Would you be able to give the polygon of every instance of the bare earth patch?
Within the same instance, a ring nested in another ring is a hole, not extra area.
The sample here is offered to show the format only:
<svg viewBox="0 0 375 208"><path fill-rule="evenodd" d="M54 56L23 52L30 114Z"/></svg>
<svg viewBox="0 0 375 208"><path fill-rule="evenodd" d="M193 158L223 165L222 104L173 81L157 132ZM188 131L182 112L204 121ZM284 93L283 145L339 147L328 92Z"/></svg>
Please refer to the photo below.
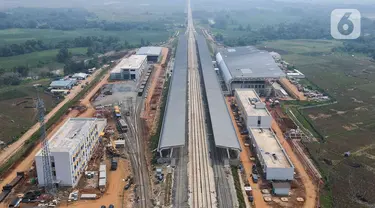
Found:
<svg viewBox="0 0 375 208"><path fill-rule="evenodd" d="M364 107L358 107L353 110L357 111L368 111L368 108Z"/></svg>
<svg viewBox="0 0 375 208"><path fill-rule="evenodd" d="M351 123L352 124L341 126L348 131L351 131L358 128L359 127L355 124Z"/></svg>
<svg viewBox="0 0 375 208"><path fill-rule="evenodd" d="M330 114L326 114L320 113L316 116L315 116L311 114L307 115L313 120L320 119L323 119L331 117L331 115Z"/></svg>
<svg viewBox="0 0 375 208"><path fill-rule="evenodd" d="M359 100L358 100L355 98L351 97L351 100L352 98L353 102L358 103L363 103L363 101Z"/></svg>
<svg viewBox="0 0 375 208"><path fill-rule="evenodd" d="M341 115L346 113L346 111L339 111L334 109L330 109L331 111L336 112L337 115Z"/></svg>

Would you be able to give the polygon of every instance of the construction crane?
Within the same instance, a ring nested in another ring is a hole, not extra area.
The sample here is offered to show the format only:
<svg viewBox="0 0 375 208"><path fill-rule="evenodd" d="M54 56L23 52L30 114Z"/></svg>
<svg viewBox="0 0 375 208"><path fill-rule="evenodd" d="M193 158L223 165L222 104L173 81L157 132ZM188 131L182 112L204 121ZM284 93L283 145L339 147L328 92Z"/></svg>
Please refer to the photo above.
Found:
<svg viewBox="0 0 375 208"><path fill-rule="evenodd" d="M45 108L43 100L39 97L38 89L36 87L37 95L37 100L36 105L38 112L40 127L40 131L42 143L42 158L43 170L44 180L45 192L50 195L55 196L57 191L55 185L53 181L52 168L50 154L48 141L46 137L46 130L44 116Z"/></svg>

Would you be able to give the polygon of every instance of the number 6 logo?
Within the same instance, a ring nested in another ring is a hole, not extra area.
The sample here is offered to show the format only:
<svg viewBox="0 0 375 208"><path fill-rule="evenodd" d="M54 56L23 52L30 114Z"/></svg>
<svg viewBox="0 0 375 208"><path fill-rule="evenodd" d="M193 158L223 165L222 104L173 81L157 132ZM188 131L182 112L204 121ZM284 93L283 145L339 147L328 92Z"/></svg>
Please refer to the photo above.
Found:
<svg viewBox="0 0 375 208"><path fill-rule="evenodd" d="M361 15L359 11L354 9L336 9L332 11L331 16L331 34L333 38L338 39L356 39L360 37L361 31Z"/></svg>

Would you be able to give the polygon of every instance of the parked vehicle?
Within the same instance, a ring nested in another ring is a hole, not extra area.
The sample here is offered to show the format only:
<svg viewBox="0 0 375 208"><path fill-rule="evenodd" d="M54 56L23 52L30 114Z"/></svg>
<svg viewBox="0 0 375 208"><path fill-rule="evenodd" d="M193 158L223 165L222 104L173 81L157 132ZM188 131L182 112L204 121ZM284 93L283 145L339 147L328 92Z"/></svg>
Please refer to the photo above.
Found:
<svg viewBox="0 0 375 208"><path fill-rule="evenodd" d="M110 204L109 207L110 208L114 208L114 205Z"/></svg>
<svg viewBox="0 0 375 208"><path fill-rule="evenodd" d="M8 184L4 185L2 191L0 195L0 202L4 201L4 200L9 194L16 185L23 179L25 175L24 172L17 172L17 174L15 178Z"/></svg>
<svg viewBox="0 0 375 208"><path fill-rule="evenodd" d="M113 157L111 161L111 170L117 170L118 162L118 158L117 157Z"/></svg>
<svg viewBox="0 0 375 208"><path fill-rule="evenodd" d="M254 201L254 197L252 196L248 196L248 198L249 202L253 202Z"/></svg>
<svg viewBox="0 0 375 208"><path fill-rule="evenodd" d="M128 190L130 188L131 184L132 183L127 183L124 187L125 190Z"/></svg>
<svg viewBox="0 0 375 208"><path fill-rule="evenodd" d="M248 130L246 129L242 131L241 130L241 135L245 135L249 134Z"/></svg>
<svg viewBox="0 0 375 208"><path fill-rule="evenodd" d="M106 206L104 205L102 205L101 208L106 208Z"/></svg>
<svg viewBox="0 0 375 208"><path fill-rule="evenodd" d="M258 170L257 169L256 164L253 164L252 169L252 173L256 175L258 174Z"/></svg>
<svg viewBox="0 0 375 208"><path fill-rule="evenodd" d="M258 175L254 174L251 174L252 179L254 183L257 183L258 181Z"/></svg>
<svg viewBox="0 0 375 208"><path fill-rule="evenodd" d="M15 207L19 207L21 202L21 198L16 197L18 198L13 199L11 203L10 203L8 207L11 208Z"/></svg>

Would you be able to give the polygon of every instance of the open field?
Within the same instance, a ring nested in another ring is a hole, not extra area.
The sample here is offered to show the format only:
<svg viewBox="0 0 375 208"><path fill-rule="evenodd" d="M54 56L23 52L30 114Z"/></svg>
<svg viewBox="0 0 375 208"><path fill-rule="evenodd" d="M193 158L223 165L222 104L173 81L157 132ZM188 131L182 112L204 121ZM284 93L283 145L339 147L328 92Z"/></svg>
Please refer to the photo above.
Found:
<svg viewBox="0 0 375 208"><path fill-rule="evenodd" d="M56 56L58 52L58 48L53 50L49 50L37 52L30 53L16 56L6 57L0 57L0 68L10 69L17 66L28 66L31 68L39 67L45 65L49 67L54 68L58 67L62 68L63 64L61 63L57 63L56 60ZM70 52L74 55L86 55L87 49L87 48L82 47L84 48L69 48L69 52Z"/></svg>
<svg viewBox="0 0 375 208"><path fill-rule="evenodd" d="M0 140L6 142L12 141L14 137L15 138L26 132L31 125L35 123L38 118L37 113L35 108L27 108L35 106L34 99L36 96L36 91L32 85L36 83L40 84L45 85L49 84L49 80L42 80L40 81L14 87L9 87L0 90L0 133ZM48 112L52 107L56 105L57 101L50 96L44 93L39 94L43 100L45 105Z"/></svg>
<svg viewBox="0 0 375 208"><path fill-rule="evenodd" d="M260 47L266 46L280 52L285 60L293 64L306 75L308 79L334 97L339 103L323 107L300 110L305 120L313 125L323 136L320 143L310 143L306 144L315 161L317 161L327 182L326 188L321 199L323 207L366 207L375 205L375 193L371 190L374 186L375 172L375 146L374 142L375 130L374 126L375 114L375 94L373 90L375 77L375 63L362 55L354 54L332 53L330 48L341 43L327 40L321 41L289 40L291 41L276 41L263 43ZM351 156L347 158L343 156L346 151L351 151Z"/></svg>
<svg viewBox="0 0 375 208"><path fill-rule="evenodd" d="M146 41L150 41L151 43L155 43L167 40L169 34L168 31L142 31L138 30L120 31L106 31L99 29L79 29L75 30L67 31L48 29L8 29L6 30L0 30L0 46L6 44L20 43L24 42L28 40L42 40L47 43L49 42L56 43L60 41L66 40L70 40L76 38L80 36L112 36L117 37L122 40L127 41L131 44L139 44L142 37Z"/></svg>

